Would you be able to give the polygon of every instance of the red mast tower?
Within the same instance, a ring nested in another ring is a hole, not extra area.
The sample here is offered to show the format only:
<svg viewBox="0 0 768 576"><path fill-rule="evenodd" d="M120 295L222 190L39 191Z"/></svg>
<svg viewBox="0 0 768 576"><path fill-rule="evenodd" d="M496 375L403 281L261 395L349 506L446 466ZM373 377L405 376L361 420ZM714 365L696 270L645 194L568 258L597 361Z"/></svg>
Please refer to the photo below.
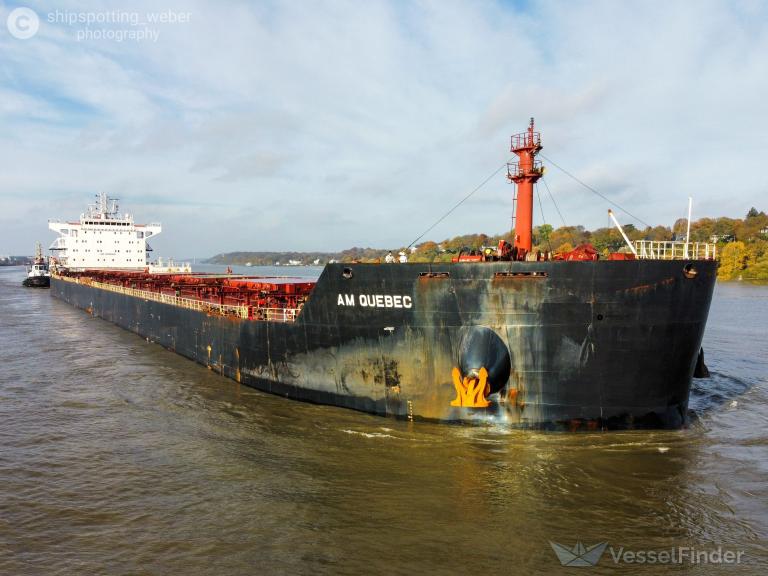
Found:
<svg viewBox="0 0 768 576"><path fill-rule="evenodd" d="M520 162L508 163L508 179L516 184L514 215L513 217L515 230L514 243L518 260L523 260L532 249L533 185L544 174L541 162L535 159L536 154L542 149L540 132L534 132L534 118L531 118L529 127L526 132L511 136L511 151L518 156Z"/></svg>

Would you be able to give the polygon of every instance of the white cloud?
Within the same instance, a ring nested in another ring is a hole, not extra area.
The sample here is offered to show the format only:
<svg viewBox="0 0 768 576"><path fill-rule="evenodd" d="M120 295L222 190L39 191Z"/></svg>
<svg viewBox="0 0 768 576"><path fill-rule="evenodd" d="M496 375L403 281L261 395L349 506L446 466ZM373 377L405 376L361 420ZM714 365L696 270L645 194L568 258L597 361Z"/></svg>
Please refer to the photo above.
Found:
<svg viewBox="0 0 768 576"><path fill-rule="evenodd" d="M76 40L82 25L50 24L44 3L29 4L42 16L40 32L23 42L0 30L0 152L4 161L0 190L0 252L28 252L36 238L47 239L47 217L76 217L97 190L115 194L141 220L163 220L165 233L155 241L156 254L199 255L242 249L338 249L354 245L389 247L408 243L508 158L509 134L523 130L533 114L544 136L544 154L649 223L670 223L685 212L687 196L693 193L700 216L741 215L753 204L763 209L766 186L761 164L767 149L768 118L763 112L767 89L768 33L765 4L713 2L549 2L525 4L486 2L318 2L230 3L165 1L130 3L63 2L58 11L104 13L111 10L190 13L189 23L157 25L158 41ZM508 227L512 189L501 173L429 235L433 240L467 232L499 232ZM546 178L569 224L606 225L607 205L551 166ZM547 221L559 225L559 217L541 188Z"/></svg>

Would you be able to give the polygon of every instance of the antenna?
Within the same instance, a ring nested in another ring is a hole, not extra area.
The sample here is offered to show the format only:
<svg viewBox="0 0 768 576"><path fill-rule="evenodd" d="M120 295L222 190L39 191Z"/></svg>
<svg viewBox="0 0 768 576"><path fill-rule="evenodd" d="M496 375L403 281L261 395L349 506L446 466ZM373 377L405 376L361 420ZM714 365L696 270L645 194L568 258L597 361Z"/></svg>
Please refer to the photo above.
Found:
<svg viewBox="0 0 768 576"><path fill-rule="evenodd" d="M684 258L689 258L688 252L690 237L691 216L692 212L692 198L693 197L689 196L688 210L687 227L686 238L684 252Z"/></svg>

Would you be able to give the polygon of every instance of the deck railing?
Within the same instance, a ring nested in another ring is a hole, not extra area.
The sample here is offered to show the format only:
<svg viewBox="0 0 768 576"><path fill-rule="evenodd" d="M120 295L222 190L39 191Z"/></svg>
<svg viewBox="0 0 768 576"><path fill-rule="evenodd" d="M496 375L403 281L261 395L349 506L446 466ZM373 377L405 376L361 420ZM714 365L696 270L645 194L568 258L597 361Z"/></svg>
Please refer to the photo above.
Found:
<svg viewBox="0 0 768 576"><path fill-rule="evenodd" d="M132 288L95 281L87 278L74 278L66 276L55 276L60 280L87 285L104 290L190 309L208 313L213 313L225 316L233 316L245 319L261 320L273 322L294 322L299 312L299 308L265 308L254 306L223 304Z"/></svg>
<svg viewBox="0 0 768 576"><path fill-rule="evenodd" d="M693 260L714 260L716 257L716 244L712 243L699 242L667 241L635 240L634 245L638 258L643 259L678 260L692 259Z"/></svg>
<svg viewBox="0 0 768 576"><path fill-rule="evenodd" d="M528 175L535 173L538 174L543 174L543 170L541 161L535 160L530 170L528 171L524 170L520 163L516 162L511 162L507 163L508 173L508 178L511 179Z"/></svg>
<svg viewBox="0 0 768 576"><path fill-rule="evenodd" d="M511 151L512 151L526 147L535 147L540 145L541 141L541 132L535 132L531 133L526 131L522 133L516 134L511 136Z"/></svg>

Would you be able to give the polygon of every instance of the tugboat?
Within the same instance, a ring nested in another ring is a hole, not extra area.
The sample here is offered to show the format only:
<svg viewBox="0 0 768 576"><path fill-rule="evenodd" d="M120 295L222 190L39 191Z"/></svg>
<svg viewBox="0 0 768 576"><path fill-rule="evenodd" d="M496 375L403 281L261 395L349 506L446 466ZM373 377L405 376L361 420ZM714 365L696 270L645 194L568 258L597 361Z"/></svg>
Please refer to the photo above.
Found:
<svg viewBox="0 0 768 576"><path fill-rule="evenodd" d="M28 269L28 276L22 283L24 287L43 288L50 288L50 275L48 263L42 252L41 244L38 242L36 245L36 251L33 264Z"/></svg>

